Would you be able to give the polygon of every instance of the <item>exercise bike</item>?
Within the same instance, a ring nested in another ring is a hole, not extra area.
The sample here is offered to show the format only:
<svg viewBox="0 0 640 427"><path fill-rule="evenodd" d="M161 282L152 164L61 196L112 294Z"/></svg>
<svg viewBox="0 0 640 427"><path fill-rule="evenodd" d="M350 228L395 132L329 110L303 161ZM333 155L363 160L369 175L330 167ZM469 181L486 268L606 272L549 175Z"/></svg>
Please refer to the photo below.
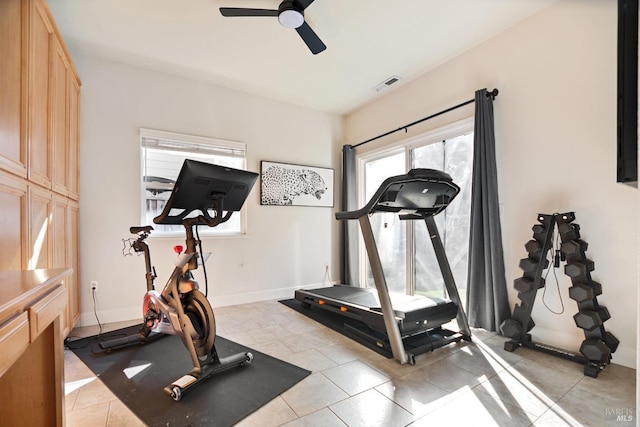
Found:
<svg viewBox="0 0 640 427"><path fill-rule="evenodd" d="M156 274L151 264L149 248L145 240L153 230L152 226L131 227L130 232L139 236L131 245L134 251L144 254L145 261L147 290L143 300L143 324L138 333L132 336L116 338L99 344L103 350L110 351L136 344L144 344L164 335L178 335L190 354L194 368L188 373L163 389L174 401L179 401L184 393L214 374L223 370L252 363L253 355L247 351L220 358L215 347L215 319L210 303L201 291L192 273L198 266L200 240L194 236L194 227L201 225L214 227L229 220L233 212L239 211L257 179L256 173L209 164L187 159L183 165L171 195L161 214L153 219L156 224L181 224L186 230L186 249L178 254L173 272L161 293L154 289Z"/></svg>

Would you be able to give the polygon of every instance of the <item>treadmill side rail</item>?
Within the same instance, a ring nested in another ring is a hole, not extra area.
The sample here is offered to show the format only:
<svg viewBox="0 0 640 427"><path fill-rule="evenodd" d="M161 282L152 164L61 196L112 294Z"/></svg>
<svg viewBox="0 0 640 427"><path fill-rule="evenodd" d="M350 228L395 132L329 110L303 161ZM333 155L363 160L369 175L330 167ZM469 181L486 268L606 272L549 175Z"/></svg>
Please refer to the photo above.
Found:
<svg viewBox="0 0 640 427"><path fill-rule="evenodd" d="M440 235L433 216L428 216L424 218L434 250L449 297L458 307L457 322L460 329L466 340L470 340L471 334L466 315L461 303L461 299L452 273Z"/></svg>
<svg viewBox="0 0 640 427"><path fill-rule="evenodd" d="M370 220L368 215L364 215L359 218L360 224L377 291L387 333L393 356L399 363L404 364L414 360L414 356L406 354L399 329L391 302L387 285L371 225Z"/></svg>

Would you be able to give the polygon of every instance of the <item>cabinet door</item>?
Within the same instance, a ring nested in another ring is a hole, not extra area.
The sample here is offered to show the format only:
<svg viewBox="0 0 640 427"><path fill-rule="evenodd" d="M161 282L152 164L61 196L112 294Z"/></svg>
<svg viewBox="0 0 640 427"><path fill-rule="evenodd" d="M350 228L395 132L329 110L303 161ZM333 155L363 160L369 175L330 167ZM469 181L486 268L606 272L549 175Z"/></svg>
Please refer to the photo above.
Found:
<svg viewBox="0 0 640 427"><path fill-rule="evenodd" d="M50 226L51 232L51 268L63 268L68 267L67 252L66 248L68 235L68 202L65 197L58 195L53 195L51 210L52 209ZM70 323L65 311L61 319L63 334L67 336ZM67 278L64 278L64 284L68 287Z"/></svg>
<svg viewBox="0 0 640 427"><path fill-rule="evenodd" d="M68 296L67 297L68 303L67 308L68 328L73 329L80 316L80 308L79 285L80 274L79 269L79 206L77 202L69 199L67 214L67 242L66 246L67 256L67 266L73 268L72 274L66 278Z"/></svg>
<svg viewBox="0 0 640 427"><path fill-rule="evenodd" d="M57 38L52 36L51 40L52 42L51 51L52 57L50 75L50 90L49 94L50 100L50 117L51 169L52 191L68 196L67 182L68 178L68 119L67 90L69 64L64 51Z"/></svg>
<svg viewBox="0 0 640 427"><path fill-rule="evenodd" d="M3 172L0 172L0 261L0 271L11 270L20 270L25 268L27 255L25 241L26 224L24 224L24 220L27 216L27 185L24 180L12 176Z"/></svg>
<svg viewBox="0 0 640 427"><path fill-rule="evenodd" d="M37 0L32 0L30 14L30 33L28 79L29 124L28 129L28 178L46 188L51 187L50 163L49 124L49 85L51 40L53 36L53 29L41 2Z"/></svg>
<svg viewBox="0 0 640 427"><path fill-rule="evenodd" d="M69 124L68 165L68 187L69 197L75 200L79 200L79 113L80 91L80 85L73 71L70 68L68 72L69 77L68 88L69 88L68 103Z"/></svg>
<svg viewBox="0 0 640 427"><path fill-rule="evenodd" d="M67 259L66 244L66 240L68 236L67 218L68 204L67 199L58 195L54 195L52 201L52 209L50 227L51 231L52 245L51 268L64 268L68 266Z"/></svg>
<svg viewBox="0 0 640 427"><path fill-rule="evenodd" d="M10 171L22 177L26 177L26 146L21 124L25 113L23 109L26 105L24 98L26 89L22 71L23 57L26 53L27 30L28 26L24 20L28 17L25 4L21 1L0 1L0 63L0 75L2 79L0 86L0 167Z"/></svg>
<svg viewBox="0 0 640 427"><path fill-rule="evenodd" d="M36 269L49 268L51 261L51 236L50 221L52 197L51 192L34 185L29 185L28 190L29 218L28 230L27 251L28 256L27 269Z"/></svg>

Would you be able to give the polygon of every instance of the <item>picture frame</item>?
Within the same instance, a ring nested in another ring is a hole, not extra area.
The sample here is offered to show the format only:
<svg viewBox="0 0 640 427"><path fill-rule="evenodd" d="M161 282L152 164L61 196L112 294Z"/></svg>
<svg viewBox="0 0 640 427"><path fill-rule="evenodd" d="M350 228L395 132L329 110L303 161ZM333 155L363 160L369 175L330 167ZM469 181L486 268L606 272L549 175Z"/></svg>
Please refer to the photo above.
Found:
<svg viewBox="0 0 640 427"><path fill-rule="evenodd" d="M267 206L297 206L334 207L334 169L269 161L261 161L260 182L260 204Z"/></svg>

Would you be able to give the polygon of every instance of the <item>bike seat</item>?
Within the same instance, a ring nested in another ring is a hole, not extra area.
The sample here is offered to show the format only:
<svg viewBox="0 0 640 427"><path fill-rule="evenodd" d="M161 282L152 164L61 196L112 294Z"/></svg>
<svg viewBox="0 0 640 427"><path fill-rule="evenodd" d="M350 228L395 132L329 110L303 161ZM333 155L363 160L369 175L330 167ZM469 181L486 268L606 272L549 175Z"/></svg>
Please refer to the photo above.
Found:
<svg viewBox="0 0 640 427"><path fill-rule="evenodd" d="M148 233L149 232L153 230L153 227L151 226L133 226L131 227L130 228L130 232L133 234L138 234L142 232Z"/></svg>

